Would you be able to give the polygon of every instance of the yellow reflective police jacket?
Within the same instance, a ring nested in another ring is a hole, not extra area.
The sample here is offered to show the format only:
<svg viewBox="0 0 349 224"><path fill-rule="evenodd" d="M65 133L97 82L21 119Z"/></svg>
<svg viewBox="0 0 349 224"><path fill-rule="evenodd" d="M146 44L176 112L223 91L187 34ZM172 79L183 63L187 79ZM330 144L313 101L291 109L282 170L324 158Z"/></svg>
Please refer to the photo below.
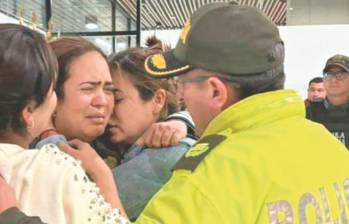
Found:
<svg viewBox="0 0 349 224"><path fill-rule="evenodd" d="M176 166L172 177L152 199L140 216L136 223L140 224L157 223L189 224L218 223L324 223L332 223L337 220L341 223L348 223L349 215L349 154L345 147L321 125L309 121L304 118L305 111L302 99L292 90L281 90L256 95L245 99L225 110L210 123L200 141L188 151Z"/></svg>

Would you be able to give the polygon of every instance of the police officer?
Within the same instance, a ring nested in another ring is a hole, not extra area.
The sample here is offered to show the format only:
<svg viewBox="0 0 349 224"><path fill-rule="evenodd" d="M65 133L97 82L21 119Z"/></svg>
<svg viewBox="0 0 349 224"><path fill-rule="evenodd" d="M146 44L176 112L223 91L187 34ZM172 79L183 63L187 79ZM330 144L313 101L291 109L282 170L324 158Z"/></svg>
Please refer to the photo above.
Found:
<svg viewBox="0 0 349 224"><path fill-rule="evenodd" d="M201 137L198 143L189 150L177 164L170 179L148 204L135 223L183 223L188 224L221 223L329 223L341 220L345 224L349 217L345 196L349 196L349 152L322 126L305 119L305 107L299 95L294 90L283 90L284 78L283 66L284 58L284 48L277 27L256 8L226 3L208 4L195 12L186 24L174 50L149 57L144 64L149 75L161 78L175 77L178 87L179 97L183 99L196 124L197 130Z"/></svg>
<svg viewBox="0 0 349 224"><path fill-rule="evenodd" d="M349 57L342 55L335 55L327 60L326 66L323 71L324 80L324 84L327 94L326 99L310 103L307 109L307 118L314 121L322 124L349 149L349 100Z"/></svg>

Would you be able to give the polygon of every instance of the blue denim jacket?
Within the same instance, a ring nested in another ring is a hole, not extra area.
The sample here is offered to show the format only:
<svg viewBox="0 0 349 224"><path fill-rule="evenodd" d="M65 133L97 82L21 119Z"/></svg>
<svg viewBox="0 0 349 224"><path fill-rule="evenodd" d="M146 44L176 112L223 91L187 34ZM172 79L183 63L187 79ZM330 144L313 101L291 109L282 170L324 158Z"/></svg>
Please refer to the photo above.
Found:
<svg viewBox="0 0 349 224"><path fill-rule="evenodd" d="M56 144L56 146L59 142L68 143L67 139L63 135L57 134L58 135L53 135L41 140L37 143L36 143L34 148L40 149L43 146L47 144Z"/></svg>
<svg viewBox="0 0 349 224"><path fill-rule="evenodd" d="M142 149L142 147L138 145L133 145L126 154L122 164L112 170L116 181L120 198L128 216L131 220L135 220L155 193L165 184L170 177L172 173L171 171L176 163L183 155L196 141L190 138L185 138L177 145L168 148L156 149Z"/></svg>

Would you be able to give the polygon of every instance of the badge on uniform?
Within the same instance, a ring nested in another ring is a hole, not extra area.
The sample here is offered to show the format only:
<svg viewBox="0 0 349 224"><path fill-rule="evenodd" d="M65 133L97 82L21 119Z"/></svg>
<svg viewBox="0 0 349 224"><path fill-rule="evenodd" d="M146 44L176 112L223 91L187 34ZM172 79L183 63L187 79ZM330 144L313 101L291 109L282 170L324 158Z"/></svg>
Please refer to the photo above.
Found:
<svg viewBox="0 0 349 224"><path fill-rule="evenodd" d="M174 170L182 169L186 170L190 170L193 172L200 163L210 152L211 151L224 140L228 137L221 135L208 135L210 136L206 136L197 142L177 163L173 169Z"/></svg>

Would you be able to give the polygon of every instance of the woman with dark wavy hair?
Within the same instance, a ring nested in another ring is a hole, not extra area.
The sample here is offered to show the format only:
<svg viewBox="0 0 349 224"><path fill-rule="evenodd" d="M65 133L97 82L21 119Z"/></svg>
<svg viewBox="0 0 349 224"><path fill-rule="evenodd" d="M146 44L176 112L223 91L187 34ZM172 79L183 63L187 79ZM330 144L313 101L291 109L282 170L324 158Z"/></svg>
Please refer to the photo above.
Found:
<svg viewBox="0 0 349 224"><path fill-rule="evenodd" d="M51 122L52 114L56 107L57 99L54 91L57 71L57 62L55 56L42 35L25 27L13 24L0 24L0 174L13 189L18 201L18 207L29 216L40 216L44 222L61 224L70 223L123 223L124 221L117 208L121 208L111 171L103 161L88 145L78 141L73 142L81 151L75 150L66 145L62 144L61 149L69 152L74 156L84 152L85 158L81 156L82 167L77 160L60 150L57 146L50 144L43 146L40 150L34 149L28 150L30 142L48 128ZM85 170L90 176L86 176ZM94 182L90 181L90 177Z"/></svg>

